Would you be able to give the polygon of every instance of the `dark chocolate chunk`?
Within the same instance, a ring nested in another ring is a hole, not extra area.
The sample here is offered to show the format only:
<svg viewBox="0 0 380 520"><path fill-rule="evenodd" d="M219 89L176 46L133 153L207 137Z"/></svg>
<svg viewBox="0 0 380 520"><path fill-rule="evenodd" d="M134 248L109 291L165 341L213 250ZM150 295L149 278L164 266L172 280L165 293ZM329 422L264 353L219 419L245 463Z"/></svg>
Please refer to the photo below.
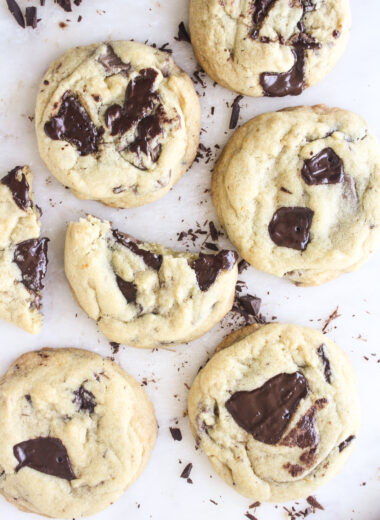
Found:
<svg viewBox="0 0 380 520"><path fill-rule="evenodd" d="M26 8L25 15L26 25L33 28L34 30L37 26L37 11L36 7L32 6Z"/></svg>
<svg viewBox="0 0 380 520"><path fill-rule="evenodd" d="M169 429L173 439L176 441L181 441L182 439L182 434L180 429L178 428L170 427Z"/></svg>
<svg viewBox="0 0 380 520"><path fill-rule="evenodd" d="M249 433L257 440L264 443L273 445L279 442L287 426L295 412L301 399L305 398L308 393L308 385L304 376L299 371L292 374L282 373L277 375L268 380L264 385L251 391L239 391L233 394L230 399L226 402L226 408L238 425L244 429Z"/></svg>
<svg viewBox="0 0 380 520"><path fill-rule="evenodd" d="M276 211L270 223L268 228L271 239L277 245L281 247L286 247L302 251L305 250L310 240L310 230L314 213L311 209L304 207L282 207Z"/></svg>
<svg viewBox="0 0 380 520"><path fill-rule="evenodd" d="M127 76L132 66L128 63L124 63L118 55L116 54L111 45L107 45L106 52L100 56L99 55L98 61L110 75L119 74L123 74L121 75Z"/></svg>
<svg viewBox="0 0 380 520"><path fill-rule="evenodd" d="M193 467L193 465L194 464L190 463L186 465L186 466L182 472L180 476L182 478L188 479L188 477L189 477Z"/></svg>
<svg viewBox="0 0 380 520"><path fill-rule="evenodd" d="M5 0L7 1L7 5L9 10L15 19L18 24L23 28L25 28L25 23L23 15L21 10L19 6L15 0Z"/></svg>
<svg viewBox="0 0 380 520"><path fill-rule="evenodd" d="M305 54L303 48L297 48L292 50L295 60L293 67L289 71L281 73L269 72L265 72L260 75L260 83L263 89L265 96L274 97L281 97L289 95L293 95L293 96L301 94L304 89L305 71Z"/></svg>
<svg viewBox="0 0 380 520"><path fill-rule="evenodd" d="M200 253L198 259L194 260L191 265L192 269L194 269L199 287L202 292L207 291L215 281L218 275L224 270L230 271L237 262L238 256L236 252L228 250L222 250L216 255Z"/></svg>
<svg viewBox="0 0 380 520"><path fill-rule="evenodd" d="M243 96L242 95L238 95L234 100L232 104L232 111L229 125L229 129L235 129L237 125L239 119L240 111L240 102L243 98Z"/></svg>
<svg viewBox="0 0 380 520"><path fill-rule="evenodd" d="M48 243L49 239L45 238L39 239L32 239L24 241L18 244L15 249L13 261L15 262L21 271L23 284L30 290L34 292L38 292L42 290L43 286L43 279L46 273L48 261L47 254Z"/></svg>
<svg viewBox="0 0 380 520"><path fill-rule="evenodd" d="M73 402L76 403L80 411L89 411L90 414L93 413L95 408L97 404L94 394L86 389L82 384L78 390L74 391L74 398Z"/></svg>
<svg viewBox="0 0 380 520"><path fill-rule="evenodd" d="M119 288L128 303L132 303L136 302L137 292L137 288L135 284L124 280L117 275L116 276L116 280Z"/></svg>
<svg viewBox="0 0 380 520"><path fill-rule="evenodd" d="M326 380L330 385L331 383L331 377L332 375L330 363L328 356L326 352L326 344L322 344L318 347L317 351L318 355L320 358L323 364L324 368L324 375Z"/></svg>
<svg viewBox="0 0 380 520"><path fill-rule="evenodd" d="M71 12L72 11L71 4L71 0L55 0L55 2L67 12Z"/></svg>
<svg viewBox="0 0 380 520"><path fill-rule="evenodd" d="M144 261L147 266L157 271L160 269L162 262L162 255L158 255L147 250L139 248L137 241L127 234L121 232L117 230L113 230L113 235L116 240L124 246L131 250L135 254L143 258Z"/></svg>
<svg viewBox="0 0 380 520"><path fill-rule="evenodd" d="M255 39L258 37L259 31L265 19L268 15L269 11L276 1L277 0L254 0L253 5L254 10L253 13L253 18L254 28L252 32L252 38Z"/></svg>
<svg viewBox="0 0 380 520"><path fill-rule="evenodd" d="M236 298L236 306L233 308L244 315L256 317L260 314L259 313L262 301L261 299L255 296L250 294L245 294L247 295L240 296Z"/></svg>
<svg viewBox="0 0 380 520"><path fill-rule="evenodd" d="M349 437L339 444L338 449L339 447L339 452L342 452L355 438L355 436L353 435L349 436Z"/></svg>
<svg viewBox="0 0 380 520"><path fill-rule="evenodd" d="M334 184L343 182L345 177L343 163L341 159L332 148L328 147L323 150L311 158L304 161L301 174L305 182L309 185Z"/></svg>
<svg viewBox="0 0 380 520"><path fill-rule="evenodd" d="M214 242L218 240L218 232L213 221L210 221L209 224L209 226L211 238Z"/></svg>
<svg viewBox="0 0 380 520"><path fill-rule="evenodd" d="M26 177L22 171L22 167L18 166L12 170L4 177L2 178L1 183L7 186L11 190L13 198L15 202L21 209L25 211L31 204L29 197L29 185L27 181Z"/></svg>
<svg viewBox="0 0 380 520"><path fill-rule="evenodd" d="M179 23L178 30L178 36L174 38L176 39L174 40L180 41L184 41L190 43L191 43L191 40L188 32L185 26L183 21Z"/></svg>
<svg viewBox="0 0 380 520"><path fill-rule="evenodd" d="M281 442L280 444L286 446L293 447L297 446L303 449L316 447L319 442L319 435L315 425L315 420L317 411L323 408L327 403L327 399L320 399L300 418L295 426L286 436Z"/></svg>
<svg viewBox="0 0 380 520"><path fill-rule="evenodd" d="M39 437L22 442L13 447L13 453L19 463L15 469L16 473L24 467L29 467L43 473L70 481L77 478L73 472L66 448L58 438L48 437Z"/></svg>
<svg viewBox="0 0 380 520"><path fill-rule="evenodd" d="M92 121L89 115L76 96L68 91L63 95L60 108L57 115L51 118L49 122L45 123L44 130L48 137L54 140L65 140L76 147L80 155L85 156L97 152L100 139L104 132L104 128L97 128Z"/></svg>

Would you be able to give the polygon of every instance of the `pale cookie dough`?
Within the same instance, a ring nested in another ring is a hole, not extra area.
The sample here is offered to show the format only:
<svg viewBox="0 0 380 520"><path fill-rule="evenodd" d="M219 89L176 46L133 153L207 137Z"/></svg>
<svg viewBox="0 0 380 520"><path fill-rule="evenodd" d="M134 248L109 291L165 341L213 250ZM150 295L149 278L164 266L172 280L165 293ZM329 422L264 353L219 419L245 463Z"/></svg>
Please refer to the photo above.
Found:
<svg viewBox="0 0 380 520"><path fill-rule="evenodd" d="M109 206L124 208L142 205L153 201L165 195L191 165L197 152L200 132L200 104L191 79L174 62L170 54L146 45L125 41L114 41L71 49L50 66L42 81L37 100L36 115L36 129L40 154L52 174L79 198L97 200Z"/></svg>
<svg viewBox="0 0 380 520"><path fill-rule="evenodd" d="M43 282L47 266L47 252L48 238L40 238L40 209L34 202L32 190L32 173L28 166L18 166L12 170L0 180L0 318L12 323L31 333L39 333L42 327L43 317L40 311L41 305Z"/></svg>
<svg viewBox="0 0 380 520"><path fill-rule="evenodd" d="M157 426L153 407L139 383L111 361L91 352L78 349L43 349L27 353L16 360L0 381L0 491L5 498L21 510L56 518L75 518L92 515L112 504L141 474L148 461L156 439Z"/></svg>
<svg viewBox="0 0 380 520"><path fill-rule="evenodd" d="M191 39L197 59L206 72L217 82L229 89L250 96L275 96L298 95L306 88L322 80L332 69L342 54L347 43L351 21L349 0L190 0L190 23Z"/></svg>
<svg viewBox="0 0 380 520"><path fill-rule="evenodd" d="M335 343L318 331L294 325L271 324L245 327L226 338L216 353L196 377L189 394L188 409L191 428L197 443L207 455L218 474L240 494L259 501L286 501L308 496L329 479L340 471L354 447L360 420L355 374L347 356Z"/></svg>
<svg viewBox="0 0 380 520"><path fill-rule="evenodd" d="M141 348L165 347L171 344L188 342L204 334L225 316L233 305L237 275L237 254L233 251L222 250L217 254L195 254L175 252L160 245L140 242L128 235L112 229L109 222L90 216L76 223L70 222L66 236L65 255L65 272L78 303L91 318L97 321L98 327L109 340Z"/></svg>
<svg viewBox="0 0 380 520"><path fill-rule="evenodd" d="M214 170L212 189L213 199L221 222L229 237L245 260L256 268L290 280L298 285L317 285L328 281L344 273L354 271L380 246L380 161L379 144L370 132L367 123L356 114L340 109L333 109L320 105L312 107L299 107L261 115L253 119L238 129L227 144Z"/></svg>

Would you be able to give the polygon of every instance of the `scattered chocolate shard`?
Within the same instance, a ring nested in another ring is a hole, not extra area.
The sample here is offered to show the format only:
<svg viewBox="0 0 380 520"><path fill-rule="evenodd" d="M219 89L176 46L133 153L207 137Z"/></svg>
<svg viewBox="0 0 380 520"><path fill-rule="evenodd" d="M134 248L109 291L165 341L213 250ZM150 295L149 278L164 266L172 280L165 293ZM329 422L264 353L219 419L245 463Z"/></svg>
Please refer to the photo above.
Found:
<svg viewBox="0 0 380 520"><path fill-rule="evenodd" d="M7 5L9 10L15 19L18 24L23 28L25 28L25 24L24 17L20 8L16 0L5 0L7 1Z"/></svg>
<svg viewBox="0 0 380 520"><path fill-rule="evenodd" d="M341 316L338 312L339 306L337 306L327 319L326 319L322 329L322 333L325 333L328 327L332 321L340 317Z"/></svg>
<svg viewBox="0 0 380 520"><path fill-rule="evenodd" d="M34 29L37 27L37 8L33 6L31 6L26 8L25 14L26 26L31 27Z"/></svg>
<svg viewBox="0 0 380 520"><path fill-rule="evenodd" d="M77 391L74 391L74 398L73 402L77 405L80 411L87 411L91 414L93 413L97 404L94 394L86 389L82 384Z"/></svg>
<svg viewBox="0 0 380 520"><path fill-rule="evenodd" d="M179 428L171 427L169 429L172 436L173 440L177 441L181 441L182 439L182 434L180 429Z"/></svg>
<svg viewBox="0 0 380 520"><path fill-rule="evenodd" d="M188 32L183 21L179 23L178 30L178 36L174 38L177 41L184 41L190 43L191 43L191 40Z"/></svg>
<svg viewBox="0 0 380 520"><path fill-rule="evenodd" d="M320 504L316 498L312 496L308 496L306 499L306 500L309 504L310 505L315 509L324 510L325 508Z"/></svg>
<svg viewBox="0 0 380 520"><path fill-rule="evenodd" d="M71 12L72 10L71 4L71 0L54 0L63 10L67 12Z"/></svg>
<svg viewBox="0 0 380 520"><path fill-rule="evenodd" d="M209 228L211 237L214 242L217 241L218 241L218 232L213 221L210 221L209 224Z"/></svg>
<svg viewBox="0 0 380 520"><path fill-rule="evenodd" d="M113 354L117 354L118 353L120 348L120 344L116 342L111 342L109 343L112 349Z"/></svg>
<svg viewBox="0 0 380 520"><path fill-rule="evenodd" d="M192 462L186 465L186 466L182 472L180 476L180 478L188 479L192 470L193 466Z"/></svg>
<svg viewBox="0 0 380 520"><path fill-rule="evenodd" d="M235 129L237 125L239 119L240 111L240 102L243 98L243 96L242 95L238 95L234 100L232 104L232 111L229 125L229 129Z"/></svg>

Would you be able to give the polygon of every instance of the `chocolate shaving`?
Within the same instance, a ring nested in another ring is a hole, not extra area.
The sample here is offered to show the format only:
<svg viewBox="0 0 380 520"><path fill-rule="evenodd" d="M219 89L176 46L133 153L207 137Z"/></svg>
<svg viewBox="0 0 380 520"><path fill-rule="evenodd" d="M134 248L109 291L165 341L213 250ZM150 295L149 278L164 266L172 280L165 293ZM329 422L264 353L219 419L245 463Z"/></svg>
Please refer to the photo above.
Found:
<svg viewBox="0 0 380 520"><path fill-rule="evenodd" d="M37 11L36 7L32 6L31 7L27 7L26 10L25 15L26 25L33 28L34 30L37 26Z"/></svg>
<svg viewBox="0 0 380 520"><path fill-rule="evenodd" d="M193 466L192 462L186 465L186 466L182 472L180 476L180 478L188 479L192 470Z"/></svg>
<svg viewBox="0 0 380 520"><path fill-rule="evenodd" d="M312 496L308 496L306 499L306 500L309 504L310 505L315 509L324 510L324 507L320 504L316 498Z"/></svg>
<svg viewBox="0 0 380 520"><path fill-rule="evenodd" d="M327 328L333 320L334 320L340 317L342 315L338 314L339 305L335 309L327 319L326 319L322 329L322 333L326 333Z"/></svg>
<svg viewBox="0 0 380 520"><path fill-rule="evenodd" d="M229 129L231 130L236 128L239 119L240 111L240 102L243 98L243 96L242 95L238 95L234 100L232 104L232 111L229 125Z"/></svg>
<svg viewBox="0 0 380 520"><path fill-rule="evenodd" d="M191 40L188 32L185 26L183 21L179 24L178 29L178 36L174 38L177 41L184 41L190 43L191 43Z"/></svg>
<svg viewBox="0 0 380 520"><path fill-rule="evenodd" d="M25 28L25 23L23 15L21 10L18 4L15 0L5 0L7 1L7 5L9 10L15 19L18 24L23 28Z"/></svg>

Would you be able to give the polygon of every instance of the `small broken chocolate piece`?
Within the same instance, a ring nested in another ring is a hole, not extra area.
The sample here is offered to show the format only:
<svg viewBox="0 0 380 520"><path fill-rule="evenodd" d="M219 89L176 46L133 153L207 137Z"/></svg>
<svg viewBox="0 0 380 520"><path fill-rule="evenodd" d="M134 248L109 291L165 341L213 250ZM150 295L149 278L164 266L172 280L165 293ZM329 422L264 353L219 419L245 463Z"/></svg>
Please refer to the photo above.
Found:
<svg viewBox="0 0 380 520"><path fill-rule="evenodd" d="M185 26L183 21L179 23L178 30L178 36L174 38L177 41L182 41L186 42L191 43L191 40L188 32Z"/></svg>
<svg viewBox="0 0 380 520"><path fill-rule="evenodd" d="M40 472L70 481L76 479L71 466L67 451L60 439L51 437L40 437L22 442L13 447L13 453L19 463L15 469L16 473L24 467L28 467Z"/></svg>
<svg viewBox="0 0 380 520"><path fill-rule="evenodd" d="M36 7L32 6L26 8L25 14L26 26L32 27L34 30L37 26L37 11Z"/></svg>
<svg viewBox="0 0 380 520"><path fill-rule="evenodd" d="M161 153L161 146L158 144L154 146L152 145L152 141L162 134L162 123L166 118L166 114L161 104L157 109L155 113L142 119L137 126L137 136L134 142L129 147L129 151L130 151L139 155L142 153L150 157L153 162L157 161Z"/></svg>
<svg viewBox="0 0 380 520"><path fill-rule="evenodd" d="M71 0L55 0L55 4L56 3L63 9L67 12L71 12L72 11L71 4Z"/></svg>
<svg viewBox="0 0 380 520"><path fill-rule="evenodd" d="M26 211L27 208L31 206L31 202L29 198L29 185L25 175L22 171L22 166L17 166L1 179L1 183L7 186L11 190L13 198L15 202L22 210Z"/></svg>
<svg viewBox="0 0 380 520"><path fill-rule="evenodd" d="M229 125L229 129L235 129L237 125L239 119L240 111L240 104L239 104L243 97L242 95L238 95L234 100L232 104L232 111Z"/></svg>
<svg viewBox="0 0 380 520"><path fill-rule="evenodd" d="M306 499L306 500L309 504L310 505L315 509L324 510L325 508L320 504L316 498L312 496L308 496Z"/></svg>
<svg viewBox="0 0 380 520"><path fill-rule="evenodd" d="M217 230L213 221L210 221L209 223L209 227L211 238L214 242L219 240L218 239L219 235Z"/></svg>
<svg viewBox="0 0 380 520"><path fill-rule="evenodd" d="M290 248L302 251L306 249L310 239L310 230L314 213L311 209L304 207L282 207L276 211L270 223L268 228L271 239L277 246Z"/></svg>
<svg viewBox="0 0 380 520"><path fill-rule="evenodd" d="M119 288L128 303L135 303L136 301L137 293L137 289L136 285L132 282L129 282L124 280L116 274L116 280Z"/></svg>
<svg viewBox="0 0 380 520"><path fill-rule="evenodd" d="M182 434L180 429L178 428L170 427L169 429L172 436L173 440L177 441L181 441L182 439Z"/></svg>
<svg viewBox="0 0 380 520"><path fill-rule="evenodd" d="M82 384L77 391L74 391L74 398L73 402L77 405L80 411L89 411L90 414L93 413L95 408L97 404L94 394L86 389Z"/></svg>
<svg viewBox="0 0 380 520"><path fill-rule="evenodd" d="M89 115L76 96L68 91L63 96L59 110L57 115L52 117L50 121L45 123L44 130L47 136L54 140L64 140L75 146L81 156L85 156L97 152L100 139L104 132L103 128L97 128L92 121Z"/></svg>
<svg viewBox="0 0 380 520"><path fill-rule="evenodd" d="M260 83L263 89L265 96L274 97L281 97L289 95L295 96L301 94L305 87L305 51L301 48L297 48L292 50L295 60L293 67L289 71L281 73L269 72L265 72L260 75Z"/></svg>
<svg viewBox="0 0 380 520"><path fill-rule="evenodd" d="M98 61L104 68L109 75L120 74L126 77L131 69L131 64L124 63L121 59L115 52L112 46L109 43L106 48L106 53L99 56Z"/></svg>
<svg viewBox="0 0 380 520"><path fill-rule="evenodd" d="M253 18L254 28L251 35L254 40L258 37L260 29L271 8L275 4L276 0L254 0L253 5L254 10L252 20Z"/></svg>
<svg viewBox="0 0 380 520"><path fill-rule="evenodd" d="M317 353L321 360L323 364L324 368L324 375L326 380L330 385L331 383L331 377L332 375L330 363L328 356L326 352L326 346L325 344L321 344L317 349Z"/></svg>
<svg viewBox="0 0 380 520"><path fill-rule="evenodd" d="M136 241L130 236L117 230L113 230L113 235L116 240L124 246L131 250L135 254L143 258L144 261L147 266L157 271L160 269L163 260L162 255L158 255L147 250L139 248Z"/></svg>
<svg viewBox="0 0 380 520"><path fill-rule="evenodd" d="M311 158L304 161L301 174L305 182L309 185L334 184L343 182L345 177L343 163L341 159L332 148L328 147L323 150Z"/></svg>
<svg viewBox="0 0 380 520"><path fill-rule="evenodd" d="M5 0L7 1L7 5L9 10L15 19L18 24L23 28L25 28L25 24L24 17L20 8L18 4L15 0Z"/></svg>
<svg viewBox="0 0 380 520"><path fill-rule="evenodd" d="M22 283L30 290L36 293L43 289L43 280L46 273L47 265L48 264L47 251L48 243L49 239L45 238L39 239L30 239L17 244L15 249L13 261L15 262L21 271L22 275Z"/></svg>
<svg viewBox="0 0 380 520"><path fill-rule="evenodd" d="M307 381L301 372L296 372L292 374L286 373L278 374L267 381L264 385L251 391L239 391L233 394L230 399L226 402L226 408L238 425L248 432L258 441L268 444L277 444L280 440L287 426L295 412L301 399L306 397L309 390Z"/></svg>
<svg viewBox="0 0 380 520"><path fill-rule="evenodd" d="M250 294L245 295L236 297L236 301L233 310L234 310L246 316L258 317L262 301L262 299Z"/></svg>
<svg viewBox="0 0 380 520"><path fill-rule="evenodd" d="M195 271L197 280L200 290L204 292L208 290L215 281L218 275L223 271L230 271L234 266L238 260L238 256L236 252L229 250L222 250L216 255L200 253L198 259L194 260L191 265L192 269Z"/></svg>
<svg viewBox="0 0 380 520"><path fill-rule="evenodd" d="M181 478L188 479L192 470L193 466L192 462L186 465L186 466L182 472L180 476Z"/></svg>
<svg viewBox="0 0 380 520"><path fill-rule="evenodd" d="M356 436L352 435L350 436L338 445L339 452L341 452L356 438L354 437Z"/></svg>

